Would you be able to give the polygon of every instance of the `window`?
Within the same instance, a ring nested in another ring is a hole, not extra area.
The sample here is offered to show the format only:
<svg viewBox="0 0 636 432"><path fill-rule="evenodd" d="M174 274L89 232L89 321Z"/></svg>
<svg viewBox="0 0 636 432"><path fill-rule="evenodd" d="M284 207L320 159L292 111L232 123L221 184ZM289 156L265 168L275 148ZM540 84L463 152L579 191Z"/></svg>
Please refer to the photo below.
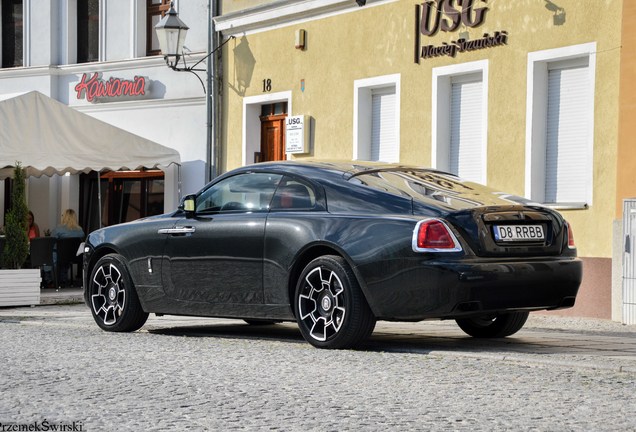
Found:
<svg viewBox="0 0 636 432"><path fill-rule="evenodd" d="M156 55L161 54L159 43L155 30L155 26L170 8L170 0L146 0L147 5L146 12L147 10L146 29L146 47L147 55Z"/></svg>
<svg viewBox="0 0 636 432"><path fill-rule="evenodd" d="M481 183L487 183L486 169L487 129L488 61L474 62L437 68L433 70L432 159L432 167L450 172L462 178Z"/></svg>
<svg viewBox="0 0 636 432"><path fill-rule="evenodd" d="M77 2L77 62L82 63L99 61L99 0L84 0Z"/></svg>
<svg viewBox="0 0 636 432"><path fill-rule="evenodd" d="M304 209L306 210L314 208L316 201L315 195L311 187L303 183L289 177L285 177L276 191L271 204L271 209L276 210L297 210Z"/></svg>
<svg viewBox="0 0 636 432"><path fill-rule="evenodd" d="M366 160L388 162L399 162L400 116L400 75L390 75L354 81L354 140L353 159L358 160Z"/></svg>
<svg viewBox="0 0 636 432"><path fill-rule="evenodd" d="M591 204L592 195L594 102L594 85L595 43L528 54L528 118L526 134L526 194L529 199L560 208L584 208Z"/></svg>
<svg viewBox="0 0 636 432"><path fill-rule="evenodd" d="M22 0L2 0L2 6L1 10L2 18L2 67L7 68L23 66L24 41L23 34L23 29L24 25L23 18L23 4Z"/></svg>
<svg viewBox="0 0 636 432"><path fill-rule="evenodd" d="M481 171L485 155L481 153L482 147L481 136L481 109L482 83L481 74L469 74L451 78L451 90L450 145L449 171L463 178L478 180L482 178Z"/></svg>
<svg viewBox="0 0 636 432"><path fill-rule="evenodd" d="M396 153L397 146L395 132L395 118L396 100L395 87L386 87L372 90L372 111L370 153L369 159L375 161L397 162L400 155Z"/></svg>
<svg viewBox="0 0 636 432"><path fill-rule="evenodd" d="M250 173L248 174L240 174L220 181L201 193L197 198L196 207L196 211L201 213L206 212L242 212L267 211L277 186L282 176L281 175L265 173Z"/></svg>

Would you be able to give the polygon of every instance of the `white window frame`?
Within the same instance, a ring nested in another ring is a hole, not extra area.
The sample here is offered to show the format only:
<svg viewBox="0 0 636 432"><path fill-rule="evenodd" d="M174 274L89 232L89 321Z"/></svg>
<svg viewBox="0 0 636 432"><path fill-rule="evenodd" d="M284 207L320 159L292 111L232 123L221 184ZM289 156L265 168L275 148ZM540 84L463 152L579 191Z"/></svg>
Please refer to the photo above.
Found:
<svg viewBox="0 0 636 432"><path fill-rule="evenodd" d="M78 41L77 28L77 4L78 0L62 0L61 8L64 19L62 21L62 60L64 64L77 64L77 45ZM106 0L99 0L99 24L98 61L101 62L105 61L106 51L105 47L106 35Z"/></svg>
<svg viewBox="0 0 636 432"><path fill-rule="evenodd" d="M31 0L23 0L23 59L22 67L31 67L31 6L32 8ZM0 32L0 60L2 60L2 32ZM1 9L0 12L0 23L2 18L1 13Z"/></svg>
<svg viewBox="0 0 636 432"><path fill-rule="evenodd" d="M594 109L596 57L596 42L583 44L529 53L527 67L526 141L525 158L525 197L533 201L543 203L545 199L546 176L545 175L547 131L548 81L548 72L550 64L561 61L578 59L587 57L588 61L589 81L588 107L587 138L585 145L590 156L587 160L587 164L584 168L589 174L585 188L587 192L585 202L571 203L553 203L545 205L559 209L582 209L592 205L593 190Z"/></svg>
<svg viewBox="0 0 636 432"><path fill-rule="evenodd" d="M487 150L488 128L488 76L489 64L488 60L471 62L434 68L432 72L432 104L431 127L432 134L431 167L447 171L450 155L450 111L452 78L466 75L481 74L482 90L482 102L481 147L482 163L480 179L471 179L483 184L487 184Z"/></svg>
<svg viewBox="0 0 636 432"><path fill-rule="evenodd" d="M360 156L363 152L361 147L370 145L371 141L372 125L372 96L373 90L379 89L394 88L396 98L395 103L395 124L396 154L400 155L400 88L401 74L392 74L364 79L354 80L354 87L353 134L353 160L360 160ZM386 161L386 162L397 163L399 160Z"/></svg>
<svg viewBox="0 0 636 432"><path fill-rule="evenodd" d="M288 115L292 115L292 91L281 92L243 98L243 119L242 142L242 165L244 166L253 163L253 156L255 152L260 152L261 138L261 123L260 118L261 110L261 106L265 104L271 104L281 102L287 102L287 111ZM289 153L286 153L286 158L289 159Z"/></svg>

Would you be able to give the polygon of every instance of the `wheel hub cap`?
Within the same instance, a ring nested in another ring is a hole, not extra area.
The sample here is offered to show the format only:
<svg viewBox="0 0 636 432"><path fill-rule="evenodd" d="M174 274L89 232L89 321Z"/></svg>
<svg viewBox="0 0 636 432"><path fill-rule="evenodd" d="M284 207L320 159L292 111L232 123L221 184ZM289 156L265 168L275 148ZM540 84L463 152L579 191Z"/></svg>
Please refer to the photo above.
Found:
<svg viewBox="0 0 636 432"><path fill-rule="evenodd" d="M108 295L110 302L115 301L117 295L117 291L114 286L113 288L112 285L108 291Z"/></svg>
<svg viewBox="0 0 636 432"><path fill-rule="evenodd" d="M321 302L321 306L324 311L326 312L330 310L331 308L332 302L329 296L324 296Z"/></svg>

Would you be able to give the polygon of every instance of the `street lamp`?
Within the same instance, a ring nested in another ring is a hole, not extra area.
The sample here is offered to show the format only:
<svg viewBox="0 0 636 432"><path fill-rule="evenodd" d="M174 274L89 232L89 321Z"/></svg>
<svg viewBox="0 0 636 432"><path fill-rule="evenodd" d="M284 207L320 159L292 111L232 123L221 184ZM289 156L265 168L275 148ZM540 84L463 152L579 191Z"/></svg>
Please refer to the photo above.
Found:
<svg viewBox="0 0 636 432"><path fill-rule="evenodd" d="M155 29L159 42L161 51L168 67L175 71L179 71L192 72L200 81L205 93L207 93L206 86L196 72L208 72L208 88L210 85L211 77L210 62L207 69L196 69L197 66L207 59L225 44L235 37L231 36L224 42L211 51L212 34L209 35L208 50L211 52L191 66L187 66L183 50L186 35L189 28L179 17L174 8L174 2L171 2L170 9L162 19L155 25ZM183 67L178 66L179 60L182 60ZM208 17L211 21L212 14ZM209 6L210 11L212 6Z"/></svg>
<svg viewBox="0 0 636 432"><path fill-rule="evenodd" d="M166 14L158 23L155 27L156 32L160 46L161 51L168 66L174 70L178 70L177 66L178 62L182 55L186 35L189 28L179 17L174 8L174 2L171 2L169 11Z"/></svg>
<svg viewBox="0 0 636 432"><path fill-rule="evenodd" d="M174 2L171 2L169 11L155 26L156 33L159 41L161 51L168 67L175 71L184 71L193 73L200 82L206 95L206 142L206 182L218 176L218 167L220 163L220 150L217 144L219 140L217 123L218 119L216 107L216 98L219 93L217 80L212 80L219 68L217 64L218 60L211 55L235 37L231 36L216 48L212 49L216 42L216 34L213 29L213 23L212 18L216 15L213 0L208 0L208 54L191 66L187 66L183 50L186 35L189 28L179 17L174 8ZM207 88L201 78L196 72L206 72ZM195 68L205 60L208 60L206 69ZM183 63L183 67L177 67L180 59Z"/></svg>

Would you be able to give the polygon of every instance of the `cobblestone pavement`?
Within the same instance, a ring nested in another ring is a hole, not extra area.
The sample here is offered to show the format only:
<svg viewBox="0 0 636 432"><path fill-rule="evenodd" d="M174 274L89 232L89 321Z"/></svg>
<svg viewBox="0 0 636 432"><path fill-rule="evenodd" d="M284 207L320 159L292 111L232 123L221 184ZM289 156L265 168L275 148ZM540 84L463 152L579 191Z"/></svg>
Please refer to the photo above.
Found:
<svg viewBox="0 0 636 432"><path fill-rule="evenodd" d="M339 351L318 350L305 343L293 323L253 328L239 321L173 317L151 318L141 331L129 334L106 333L97 328L84 305L0 309L0 390L0 424L64 426L89 431L142 430L334 430L538 430L615 431L636 430L636 327L596 320L575 320L533 315L519 334L503 340L479 341L466 337L451 322L401 323L380 323L370 341L361 350Z"/></svg>

